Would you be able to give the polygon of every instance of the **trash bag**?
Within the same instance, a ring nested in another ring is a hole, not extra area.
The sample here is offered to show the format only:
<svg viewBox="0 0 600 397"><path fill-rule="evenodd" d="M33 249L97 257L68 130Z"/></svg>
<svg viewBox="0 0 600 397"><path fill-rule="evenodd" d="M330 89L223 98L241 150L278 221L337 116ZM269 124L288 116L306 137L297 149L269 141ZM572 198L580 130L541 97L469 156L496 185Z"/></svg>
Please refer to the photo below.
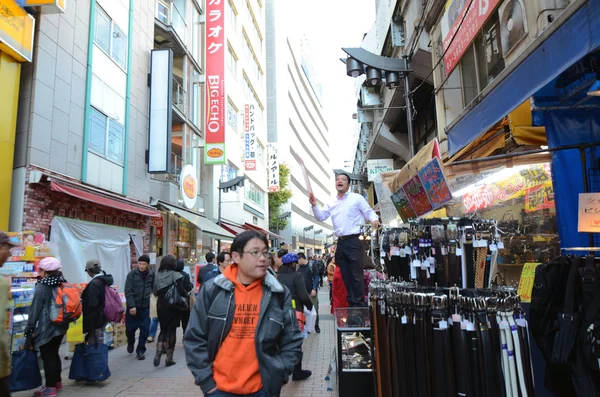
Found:
<svg viewBox="0 0 600 397"><path fill-rule="evenodd" d="M105 380L110 377L111 373L108 364L108 346L105 344L92 344L80 343L75 346L75 350L72 359L69 375L69 379L80 381L87 381L92 382Z"/></svg>
<svg viewBox="0 0 600 397"><path fill-rule="evenodd" d="M37 388L42 385L42 380L38 363L37 353L33 350L28 349L24 350L16 351L12 353L12 372L9 381L9 390L15 392L29 390Z"/></svg>

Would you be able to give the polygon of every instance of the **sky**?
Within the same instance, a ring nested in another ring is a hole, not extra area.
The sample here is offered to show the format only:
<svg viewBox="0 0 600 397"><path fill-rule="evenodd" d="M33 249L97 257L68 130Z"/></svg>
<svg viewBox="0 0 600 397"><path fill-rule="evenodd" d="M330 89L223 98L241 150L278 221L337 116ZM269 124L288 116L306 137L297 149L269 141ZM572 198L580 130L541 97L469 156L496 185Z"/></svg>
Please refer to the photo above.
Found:
<svg viewBox="0 0 600 397"><path fill-rule="evenodd" d="M339 59L347 57L341 47L360 47L363 37L371 28L375 21L375 0L305 0L301 1L285 0L277 0L285 2L292 26L291 31L300 35L305 35L310 43L313 55L312 65L316 72L323 91L323 105L329 132L328 139L331 153L330 162L332 168L343 168L345 160L350 160L350 167L353 163L353 136L358 122L351 117L356 112L355 79L347 76L345 66Z"/></svg>

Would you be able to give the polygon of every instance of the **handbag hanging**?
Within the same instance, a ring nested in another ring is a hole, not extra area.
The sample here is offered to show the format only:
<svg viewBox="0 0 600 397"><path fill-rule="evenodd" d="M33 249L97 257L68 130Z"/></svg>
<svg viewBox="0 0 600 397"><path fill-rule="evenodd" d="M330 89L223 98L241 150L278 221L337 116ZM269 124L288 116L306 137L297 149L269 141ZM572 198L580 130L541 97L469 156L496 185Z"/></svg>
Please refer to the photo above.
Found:
<svg viewBox="0 0 600 397"><path fill-rule="evenodd" d="M170 308L178 310L188 310L189 306L188 305L187 299L180 294L176 284L173 275L173 282L167 291L165 295L165 299Z"/></svg>
<svg viewBox="0 0 600 397"><path fill-rule="evenodd" d="M105 344L94 344L80 343L75 346L75 350L72 359L69 374L69 379L80 381L86 381L93 382L106 380L111 374L108 364L108 346Z"/></svg>
<svg viewBox="0 0 600 397"><path fill-rule="evenodd" d="M11 392L15 392L34 389L42 385L42 380L38 363L37 355L35 351L30 349L23 350L12 352L12 371L9 380L9 389Z"/></svg>

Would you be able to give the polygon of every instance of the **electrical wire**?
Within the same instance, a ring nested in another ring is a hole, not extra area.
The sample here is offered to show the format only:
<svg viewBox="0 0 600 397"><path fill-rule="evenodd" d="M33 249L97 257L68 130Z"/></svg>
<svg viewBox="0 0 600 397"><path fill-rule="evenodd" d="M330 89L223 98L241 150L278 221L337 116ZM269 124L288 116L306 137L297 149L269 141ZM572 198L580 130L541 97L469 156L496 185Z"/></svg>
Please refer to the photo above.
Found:
<svg viewBox="0 0 600 397"><path fill-rule="evenodd" d="M411 93L415 92L427 81L429 77L431 77L435 70L439 65L450 48L455 39L458 34L454 34L447 47L441 55L429 74L425 77L422 81ZM470 0L470 2L466 9L466 10L458 26L456 31L460 30L464 21L465 20L469 10L473 4L475 0ZM449 76L446 76L446 79L439 85L442 86L447 80Z"/></svg>

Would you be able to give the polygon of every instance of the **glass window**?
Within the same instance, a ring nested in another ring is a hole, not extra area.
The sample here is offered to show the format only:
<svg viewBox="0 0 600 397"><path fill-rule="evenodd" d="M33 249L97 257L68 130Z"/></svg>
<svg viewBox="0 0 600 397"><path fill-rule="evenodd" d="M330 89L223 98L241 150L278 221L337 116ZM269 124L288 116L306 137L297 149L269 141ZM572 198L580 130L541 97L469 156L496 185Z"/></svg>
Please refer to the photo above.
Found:
<svg viewBox="0 0 600 397"><path fill-rule="evenodd" d="M199 73L195 68L193 72L192 94L192 98L191 119L194 125L201 129L200 120L200 115L202 103L201 102L202 95L201 86L199 82L198 83L199 77Z"/></svg>
<svg viewBox="0 0 600 397"><path fill-rule="evenodd" d="M114 120L110 120L109 124L108 139L108 146L106 156L109 159L117 163L121 164L123 163L124 147L124 127Z"/></svg>
<svg viewBox="0 0 600 397"><path fill-rule="evenodd" d="M485 88L489 84L501 73L505 66L501 43L499 19L498 14L494 13L490 20L484 27L481 35L477 40L477 54L479 69L481 89Z"/></svg>
<svg viewBox="0 0 600 397"><path fill-rule="evenodd" d="M237 78L237 60L231 48L231 47L228 46L228 50L226 62L229 69L232 72L233 76Z"/></svg>
<svg viewBox="0 0 600 397"><path fill-rule="evenodd" d="M227 118L229 123L234 130L237 131L237 110L233 104L229 101L228 100L227 114Z"/></svg>
<svg viewBox="0 0 600 397"><path fill-rule="evenodd" d="M107 53L110 53L110 47L111 25L111 21L107 14L99 7L97 15L95 30L95 43L102 49Z"/></svg>
<svg viewBox="0 0 600 397"><path fill-rule="evenodd" d="M478 84L474 47L472 45L464 55L460 63L462 79L463 95L463 99L464 103L463 107L468 105L479 93Z"/></svg>
<svg viewBox="0 0 600 397"><path fill-rule="evenodd" d="M265 148L262 143L258 142L257 141L256 151L257 155L257 159L260 164L264 164L265 158Z"/></svg>
<svg viewBox="0 0 600 397"><path fill-rule="evenodd" d="M105 152L106 123L107 117L92 107L90 115L90 131L89 142L88 147L93 151L103 156Z"/></svg>
<svg viewBox="0 0 600 397"><path fill-rule="evenodd" d="M263 206L263 202L264 192L255 184L251 181L247 179L245 186L245 198L253 202L262 208Z"/></svg>
<svg viewBox="0 0 600 397"><path fill-rule="evenodd" d="M112 36L113 40L111 57L123 68L126 68L127 58L127 37L117 26L113 24L113 31Z"/></svg>
<svg viewBox="0 0 600 397"><path fill-rule="evenodd" d="M232 4L231 1L228 1L227 10L226 9L228 19L232 27L236 28L236 14L235 12Z"/></svg>

